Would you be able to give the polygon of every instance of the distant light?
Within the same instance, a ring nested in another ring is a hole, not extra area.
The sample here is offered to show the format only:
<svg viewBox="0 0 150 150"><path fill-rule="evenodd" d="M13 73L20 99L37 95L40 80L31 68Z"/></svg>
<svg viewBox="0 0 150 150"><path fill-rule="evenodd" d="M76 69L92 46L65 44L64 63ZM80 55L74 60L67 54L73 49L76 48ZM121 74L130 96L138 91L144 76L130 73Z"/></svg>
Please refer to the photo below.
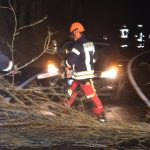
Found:
<svg viewBox="0 0 150 150"><path fill-rule="evenodd" d="M126 45L120 45L122 46L119 46L123 48L128 47L127 43Z"/></svg>
<svg viewBox="0 0 150 150"><path fill-rule="evenodd" d="M136 47L138 48L144 48L144 45L141 45L141 44Z"/></svg>
<svg viewBox="0 0 150 150"><path fill-rule="evenodd" d="M139 42L141 42L145 40L143 38L146 36L141 32L140 31L139 35L134 36L138 39L135 39Z"/></svg>
<svg viewBox="0 0 150 150"><path fill-rule="evenodd" d="M121 34L121 38L128 38L129 30L130 29L120 29Z"/></svg>
<svg viewBox="0 0 150 150"><path fill-rule="evenodd" d="M144 26L141 24L136 25L140 28Z"/></svg>
<svg viewBox="0 0 150 150"><path fill-rule="evenodd" d="M105 40L108 40L108 37L107 36L103 36L104 41Z"/></svg>
<svg viewBox="0 0 150 150"><path fill-rule="evenodd" d="M127 25L123 25L124 28L127 28Z"/></svg>

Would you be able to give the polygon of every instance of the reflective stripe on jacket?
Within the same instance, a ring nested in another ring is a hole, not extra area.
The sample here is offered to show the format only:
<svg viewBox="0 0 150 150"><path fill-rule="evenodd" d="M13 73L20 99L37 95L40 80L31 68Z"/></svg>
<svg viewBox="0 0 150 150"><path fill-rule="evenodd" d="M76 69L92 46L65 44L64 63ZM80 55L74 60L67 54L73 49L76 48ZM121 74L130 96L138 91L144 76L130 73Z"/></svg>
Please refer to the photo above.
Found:
<svg viewBox="0 0 150 150"><path fill-rule="evenodd" d="M94 70L95 54L95 48L93 42L87 41L83 35L81 38L74 42L74 44L67 60L66 61L66 65L71 67L73 70L73 78L77 79L78 80L92 78L94 77Z"/></svg>

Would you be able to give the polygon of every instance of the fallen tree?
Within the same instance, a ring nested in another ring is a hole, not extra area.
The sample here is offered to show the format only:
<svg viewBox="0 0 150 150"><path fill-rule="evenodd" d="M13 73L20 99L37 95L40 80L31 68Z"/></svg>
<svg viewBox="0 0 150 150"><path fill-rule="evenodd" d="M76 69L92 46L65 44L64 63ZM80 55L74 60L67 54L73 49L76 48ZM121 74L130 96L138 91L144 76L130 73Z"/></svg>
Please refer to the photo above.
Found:
<svg viewBox="0 0 150 150"><path fill-rule="evenodd" d="M69 109L66 114L64 111L65 107L60 103L55 102L55 95L58 95L62 97L62 101L65 96L61 91L58 94L55 86L49 87L39 87L33 86L22 89L16 87L12 89L11 84L8 83L4 78L0 78L0 91L5 94L0 96L0 143L1 147L6 148L22 148L26 147L31 148L39 148L59 146L64 146L65 144L76 147L83 147L104 148L108 149L111 147L117 148L120 147L127 147L129 148L134 146L138 148L148 148L150 145L150 128L149 124L140 122L135 122L129 123L125 122L109 121L105 123L100 122L88 114L83 112L72 109ZM12 97L11 102L7 103L5 99L6 94ZM49 97L49 94L54 96L54 99L50 99L53 97ZM53 88L53 92L51 91Z"/></svg>

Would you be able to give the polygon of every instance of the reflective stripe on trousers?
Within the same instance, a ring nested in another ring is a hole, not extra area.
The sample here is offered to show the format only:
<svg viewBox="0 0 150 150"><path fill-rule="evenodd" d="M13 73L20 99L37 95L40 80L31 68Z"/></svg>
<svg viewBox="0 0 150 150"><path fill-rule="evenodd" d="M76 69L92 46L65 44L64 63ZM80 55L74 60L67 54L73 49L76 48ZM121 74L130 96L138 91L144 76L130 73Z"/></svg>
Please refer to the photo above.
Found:
<svg viewBox="0 0 150 150"><path fill-rule="evenodd" d="M95 92L94 86L91 84L89 80L82 81L74 80L70 88L69 89L71 95L68 101L67 100L67 105L70 106L72 105L75 100L75 99L80 91L80 89L76 89L79 87L77 86L80 86L84 93L86 97L91 99L95 105L95 108L93 108L93 112L98 115L99 114L102 112L103 112L103 106L101 101Z"/></svg>

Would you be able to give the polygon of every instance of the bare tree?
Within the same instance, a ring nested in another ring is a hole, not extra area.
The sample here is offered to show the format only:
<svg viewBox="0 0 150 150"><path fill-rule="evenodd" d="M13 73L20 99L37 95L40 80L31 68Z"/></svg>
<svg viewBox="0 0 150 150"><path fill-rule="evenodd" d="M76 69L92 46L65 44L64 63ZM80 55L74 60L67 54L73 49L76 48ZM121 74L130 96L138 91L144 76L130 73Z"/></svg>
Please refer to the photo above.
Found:
<svg viewBox="0 0 150 150"><path fill-rule="evenodd" d="M8 5L8 7L2 6L0 6L1 9L7 9L12 12L14 19L14 24L12 37L11 42L6 45L9 47L11 53L11 57L13 64L15 64L14 53L14 48L16 37L16 36L20 34L20 32L26 28L32 27L41 23L47 19L47 16L45 16L41 19L37 21L30 24L19 27L18 26L17 18L15 10L12 5L10 0L8 0L9 7ZM49 48L52 33L50 31L48 27L48 32L46 37L45 40L45 41L42 52L36 57L34 58L29 62L28 62L22 66L21 66L18 68L12 68L14 69L10 72L4 75L3 77L7 75L13 74L12 75L12 85L14 85L14 77L16 72L25 67L29 65L41 57Z"/></svg>

